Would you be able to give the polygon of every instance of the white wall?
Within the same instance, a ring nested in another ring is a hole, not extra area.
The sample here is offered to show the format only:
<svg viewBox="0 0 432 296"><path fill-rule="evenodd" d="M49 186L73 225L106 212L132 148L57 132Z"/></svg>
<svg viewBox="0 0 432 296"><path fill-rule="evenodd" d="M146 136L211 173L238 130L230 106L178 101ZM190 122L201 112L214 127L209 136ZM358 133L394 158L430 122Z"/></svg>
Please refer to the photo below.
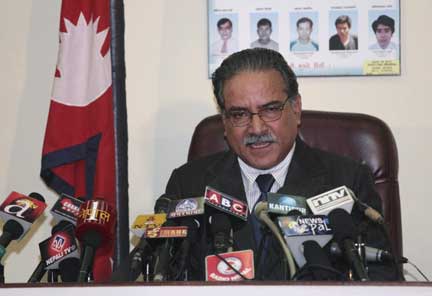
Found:
<svg viewBox="0 0 432 296"><path fill-rule="evenodd" d="M172 169L185 161L192 131L201 118L216 112L207 75L207 49L206 0L177 1L173 0L125 0L127 88L129 134L130 222L139 214L151 212L154 200L161 194ZM401 77L303 78L299 81L305 109L312 109L369 113L386 121L393 132L399 149L404 249L404 255L421 267L428 275L432 275L432 256L426 252L432 248L432 239L428 234L428 209L432 207L432 189L428 185L431 163L432 140L427 135L431 133L432 121L429 111L432 106L427 93L432 82L432 61L426 54L432 52L428 19L432 6L431 0L401 0L402 22L402 73ZM44 194L50 207L56 199L55 194L48 190L39 178L40 156L57 53L60 1L3 0L0 12L0 84L2 89L0 115L3 123L0 129L0 195L3 199L13 190L25 193L36 191ZM38 243L49 236L52 225L51 215L48 212L23 242L11 244L12 252L3 259L7 282L22 282L27 280L38 261ZM414 277L408 276L412 280L418 277L411 267L406 268Z"/></svg>

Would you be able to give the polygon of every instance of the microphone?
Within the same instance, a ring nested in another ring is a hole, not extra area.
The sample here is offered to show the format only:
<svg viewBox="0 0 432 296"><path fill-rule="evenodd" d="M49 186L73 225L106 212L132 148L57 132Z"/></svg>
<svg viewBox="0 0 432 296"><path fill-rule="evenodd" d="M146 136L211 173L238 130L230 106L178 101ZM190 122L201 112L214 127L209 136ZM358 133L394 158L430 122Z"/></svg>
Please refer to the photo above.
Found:
<svg viewBox="0 0 432 296"><path fill-rule="evenodd" d="M300 215L306 215L308 211L307 208L306 198L304 197L284 194L274 193L269 192L267 195L268 208L268 212L280 215L289 215L291 212L296 211L300 213Z"/></svg>
<svg viewBox="0 0 432 296"><path fill-rule="evenodd" d="M85 282L92 267L96 250L102 245L110 242L114 235L115 221L116 214L114 208L105 201L97 199L87 201L81 205L78 217L76 229L76 236L83 245L84 250L81 256L81 264L78 278L78 282Z"/></svg>
<svg viewBox="0 0 432 296"><path fill-rule="evenodd" d="M351 213L354 203L354 199L351 191L345 186L338 187L308 199L306 201L309 207L313 214L318 215L328 215L333 209L340 208L345 210L346 212Z"/></svg>
<svg viewBox="0 0 432 296"><path fill-rule="evenodd" d="M3 227L3 232L0 238L0 259L5 255L6 249L12 240L20 240L27 233L31 226L38 217L41 216L46 207L44 198L39 194L34 192L26 196L16 192L12 192L0 206L0 217L5 223Z"/></svg>
<svg viewBox="0 0 432 296"><path fill-rule="evenodd" d="M9 220L4 224L3 228L3 232L1 236L0 237L0 258L3 257L6 252L6 249L12 240L16 240L20 238L24 232L24 229L21 224L14 220Z"/></svg>
<svg viewBox="0 0 432 296"><path fill-rule="evenodd" d="M253 279L255 275L254 264L254 256L252 250L247 250L232 252L232 247L231 234L232 226L229 217L225 214L220 212L218 213L214 213L209 219L211 227L211 231L213 238L213 251L214 255L210 255L205 258L206 281L230 281L249 280Z"/></svg>
<svg viewBox="0 0 432 296"><path fill-rule="evenodd" d="M303 267L306 263L306 259L304 255L302 244L306 241L315 241L321 248L331 240L333 233L329 223L328 217L324 215L303 215L301 216L286 216L278 217L279 226L282 232L296 262L299 267Z"/></svg>
<svg viewBox="0 0 432 296"><path fill-rule="evenodd" d="M211 216L211 230L213 237L213 241L214 253L217 254L228 252L229 249L232 245L230 241L231 235L231 230L232 228L231 223L227 215L222 213L216 213Z"/></svg>
<svg viewBox="0 0 432 296"><path fill-rule="evenodd" d="M393 263L395 259L393 255L389 252L385 250L375 248L367 246L365 248L366 261L371 262L386 262ZM336 256L341 256L342 252L337 242L332 242L330 245L330 254ZM399 261L402 263L406 263L407 259L403 256Z"/></svg>
<svg viewBox="0 0 432 296"><path fill-rule="evenodd" d="M171 257L171 249L173 241L172 238L167 238L162 245L158 247L156 256L156 260L154 270L154 274L153 281L164 281L168 279L169 273L169 265ZM174 226L177 224L172 220L168 220L164 223L163 227L169 227Z"/></svg>
<svg viewBox="0 0 432 296"><path fill-rule="evenodd" d="M313 214L320 215L328 215L332 210L337 208L341 208L345 210L350 213L355 202L362 213L372 221L379 224L384 224L384 219L380 213L362 201L358 199L352 191L347 186L341 186L316 196L310 198L306 201Z"/></svg>
<svg viewBox="0 0 432 296"><path fill-rule="evenodd" d="M85 202L78 198L73 197L63 193L56 202L51 209L51 213L54 218L54 220L60 223L63 222L68 222L71 227L72 231L70 232L70 236L76 246L75 239L75 228L78 218L80 206ZM62 282L76 282L78 277L80 265L78 252L78 248L74 252L75 256L69 256L66 258L62 258L58 263L58 268L60 276ZM68 224L64 224L66 228Z"/></svg>
<svg viewBox="0 0 432 296"><path fill-rule="evenodd" d="M193 216L200 215L204 214L204 197L195 197L193 198L187 198L183 199L173 200L170 203L169 209L167 213L167 218L180 218L189 216Z"/></svg>
<svg viewBox="0 0 432 296"><path fill-rule="evenodd" d="M76 282L79 274L80 268L80 262L79 258L75 257L71 257L64 260L60 261L59 266L60 277L63 283L64 282Z"/></svg>
<svg viewBox="0 0 432 296"><path fill-rule="evenodd" d="M56 222L60 222L65 220L75 225L77 221L79 213L80 206L85 202L75 197L73 197L65 194L61 194L59 198L53 206L50 211Z"/></svg>
<svg viewBox="0 0 432 296"><path fill-rule="evenodd" d="M75 228L73 224L65 220L63 220L53 227L52 236L40 244L41 257L45 262L47 270L54 270L59 272L63 282L71 281L75 282L77 280L79 264L74 267L70 266L79 258L78 247L75 237ZM74 278L73 280L69 280L70 276ZM63 269L68 268L68 271ZM66 274L66 276L61 276Z"/></svg>
<svg viewBox="0 0 432 296"><path fill-rule="evenodd" d="M329 213L329 220L334 232L334 238L338 245L342 247L343 253L345 258L352 268L356 275L360 281L368 281L369 278L363 265L356 248L354 244L354 240L356 236L356 232L354 224L351 217L349 213L342 209L337 208L333 210Z"/></svg>
<svg viewBox="0 0 432 296"><path fill-rule="evenodd" d="M186 226L188 230L186 239L184 238L180 246L177 257L178 257L178 263L179 269L178 275L173 279L178 281L181 274L184 273L184 278L180 280L188 280L189 260L190 256L191 246L193 242L197 241L198 235L198 230L200 225L197 219L190 218L186 218L180 223L182 226Z"/></svg>
<svg viewBox="0 0 432 296"><path fill-rule="evenodd" d="M79 212L79 207L84 201L62 193L59 198L50 210L51 214L58 223L52 228L51 237L39 244L41 255L41 260L28 280L29 283L40 282L47 269L54 270L59 271L62 282L75 282L77 278L79 269L78 248L75 239L75 227ZM50 263L50 267L47 268L46 259L48 262L50 257L56 259ZM57 233L61 237L56 237Z"/></svg>
<svg viewBox="0 0 432 296"><path fill-rule="evenodd" d="M147 239L157 236L156 231L160 231L161 227L166 220L166 214L161 212L167 211L169 207L167 204L166 200L158 203L155 207L155 211L159 212L158 214L146 215L141 215L137 216L131 228L134 235L135 235L141 238L135 248L130 252L126 272L126 267L122 267L113 275L116 280L123 280L135 281L141 273L145 271L145 280L147 280L149 275L153 273L146 267L151 267L150 263L152 258L153 252L159 241L154 239L152 243ZM126 274L128 278L125 278Z"/></svg>
<svg viewBox="0 0 432 296"><path fill-rule="evenodd" d="M290 277L291 279L296 272L296 269L293 257L291 251L285 243L277 227L269 217L268 214L268 207L266 202L258 202L255 207L254 212L257 218L265 224L272 232L278 241L284 253L287 260L288 265L290 272Z"/></svg>
<svg viewBox="0 0 432 296"><path fill-rule="evenodd" d="M129 280L134 281L139 277L143 270L143 258L145 258L148 256L145 254L150 254L154 251L152 247L147 240L145 235L143 235L140 240L136 247L134 248L130 254L130 258Z"/></svg>
<svg viewBox="0 0 432 296"><path fill-rule="evenodd" d="M334 270L327 255L320 245L316 241L312 240L307 241L303 242L303 250L304 256L306 260L305 270L310 270L312 274L313 280L336 280L340 279L340 273ZM311 280L306 277L298 278L298 279L307 280Z"/></svg>
<svg viewBox="0 0 432 296"><path fill-rule="evenodd" d="M40 282L47 269L56 270L60 262L72 256L77 256L77 246L74 241L73 230L69 222L63 221L53 227L51 232L52 236L40 243L39 247L41 255L41 260L29 278L28 283Z"/></svg>
<svg viewBox="0 0 432 296"><path fill-rule="evenodd" d="M364 202L358 199L353 192L349 189L348 189L359 208L363 213L366 217L367 217L372 221L379 224L384 225L385 223L383 216L376 210L374 209Z"/></svg>
<svg viewBox="0 0 432 296"><path fill-rule="evenodd" d="M225 213L241 219L246 222L247 220L248 207L247 204L231 196L224 193L218 191L214 189L207 185L204 196L205 202L208 205L216 209Z"/></svg>
<svg viewBox="0 0 432 296"><path fill-rule="evenodd" d="M170 205L172 200L171 196L164 194L158 198L155 203L154 209L154 213L156 214L161 213L168 213L170 208Z"/></svg>

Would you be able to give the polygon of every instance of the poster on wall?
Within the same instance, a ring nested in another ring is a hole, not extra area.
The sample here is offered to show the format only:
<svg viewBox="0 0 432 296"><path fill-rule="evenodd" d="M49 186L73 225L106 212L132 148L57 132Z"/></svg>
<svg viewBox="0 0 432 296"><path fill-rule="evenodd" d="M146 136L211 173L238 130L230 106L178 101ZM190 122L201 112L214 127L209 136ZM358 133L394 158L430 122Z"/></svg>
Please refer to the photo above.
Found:
<svg viewBox="0 0 432 296"><path fill-rule="evenodd" d="M209 77L227 56L242 49L258 47L273 49L281 53L298 76L352 76L375 75L400 75L400 0L235 0L208 0L208 47Z"/></svg>

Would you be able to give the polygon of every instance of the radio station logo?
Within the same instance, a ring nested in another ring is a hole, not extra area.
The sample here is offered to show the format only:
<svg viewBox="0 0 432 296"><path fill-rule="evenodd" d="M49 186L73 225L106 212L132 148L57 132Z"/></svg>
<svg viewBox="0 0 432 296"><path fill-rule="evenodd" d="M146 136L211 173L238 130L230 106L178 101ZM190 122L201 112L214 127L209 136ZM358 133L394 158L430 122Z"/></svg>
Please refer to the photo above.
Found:
<svg viewBox="0 0 432 296"><path fill-rule="evenodd" d="M220 192L208 186L207 185L205 193L205 202L209 205L222 211L235 216L245 221L247 220L247 214L248 208L247 204L226 194Z"/></svg>
<svg viewBox="0 0 432 296"><path fill-rule="evenodd" d="M46 207L45 203L36 199L24 195L16 192L12 192L7 198L0 206L0 211L26 221L32 223L40 216Z"/></svg>
<svg viewBox="0 0 432 296"><path fill-rule="evenodd" d="M240 281L244 279L236 272L238 272L245 277L243 278L250 279L254 279L254 267L253 250L244 250L242 251L238 251L218 254L218 256L214 255L207 256L205 259L206 273L206 281ZM221 257L230 264L227 264L219 258Z"/></svg>
<svg viewBox="0 0 432 296"><path fill-rule="evenodd" d="M328 217L324 215L308 215L304 216L292 216L278 217L279 225L283 232L285 236L291 236L314 235L323 235L332 234L333 232L330 226Z"/></svg>
<svg viewBox="0 0 432 296"><path fill-rule="evenodd" d="M100 206L98 201L92 203L90 207L81 207L79 213L78 218L86 222L96 222L100 224L104 224L109 222L111 217L111 213L104 209L106 207Z"/></svg>
<svg viewBox="0 0 432 296"><path fill-rule="evenodd" d="M60 235L55 235L55 236L52 241L51 246L51 248L57 251L61 251L63 248L65 244L66 238L64 236Z"/></svg>
<svg viewBox="0 0 432 296"><path fill-rule="evenodd" d="M267 197L268 205L268 212L273 213L281 214L285 215L292 211L299 211L303 215L307 215L307 207L306 200L304 197L288 195L284 194L272 193L268 193L268 199Z"/></svg>
<svg viewBox="0 0 432 296"><path fill-rule="evenodd" d="M198 204L196 200L190 199L185 199L181 201L176 205L176 212L183 212L194 211L198 208Z"/></svg>
<svg viewBox="0 0 432 296"><path fill-rule="evenodd" d="M242 263L240 259L236 257L229 257L224 259L229 263L229 265L224 262L225 261L220 261L217 266L217 271L222 274L225 275L231 275L235 274L234 268L236 270L240 270L242 267Z"/></svg>
<svg viewBox="0 0 432 296"><path fill-rule="evenodd" d="M61 203L61 209L72 214L74 216L78 216L79 214L79 206L75 205L72 201L71 199L67 198L66 199L62 199L60 203Z"/></svg>
<svg viewBox="0 0 432 296"><path fill-rule="evenodd" d="M349 190L345 185L340 187L336 188L319 195L312 197L307 200L307 203L314 213L317 212L321 214L325 214L333 208L336 207L342 207L342 205L346 205L348 207L347 211L351 212L352 206L354 202Z"/></svg>
<svg viewBox="0 0 432 296"><path fill-rule="evenodd" d="M49 266L57 262L64 257L72 253L77 250L77 246L73 236L69 231L62 231L51 236L44 244L47 246L47 254L43 256L45 260L46 265Z"/></svg>
<svg viewBox="0 0 432 296"><path fill-rule="evenodd" d="M182 238L187 237L188 230L187 226L167 226L165 227L160 227L151 229L147 229L144 233L144 237L149 238Z"/></svg>
<svg viewBox="0 0 432 296"><path fill-rule="evenodd" d="M201 197L197 197L195 198L190 198L172 201L170 204L170 209L168 214L168 218L173 218L189 216L200 215L204 213L204 199Z"/></svg>

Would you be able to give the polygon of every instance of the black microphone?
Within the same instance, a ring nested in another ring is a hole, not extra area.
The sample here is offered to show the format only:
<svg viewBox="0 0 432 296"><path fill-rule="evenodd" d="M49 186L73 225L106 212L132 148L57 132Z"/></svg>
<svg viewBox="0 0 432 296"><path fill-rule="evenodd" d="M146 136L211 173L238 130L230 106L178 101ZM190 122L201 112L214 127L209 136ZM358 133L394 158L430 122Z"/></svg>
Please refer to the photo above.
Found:
<svg viewBox="0 0 432 296"><path fill-rule="evenodd" d="M154 213L156 214L161 213L168 213L170 208L170 205L172 200L171 196L164 194L158 198L155 203L154 209Z"/></svg>
<svg viewBox="0 0 432 296"><path fill-rule="evenodd" d="M380 249L367 246L365 248L366 261L371 262L394 262L395 259L393 255L388 251ZM339 246L336 242L334 242L330 244L330 254L336 256L341 256L342 252ZM407 261L408 260L404 257L403 257L398 260L397 261L401 263L406 263Z"/></svg>
<svg viewBox="0 0 432 296"><path fill-rule="evenodd" d="M95 199L87 201L80 206L76 229L76 236L80 242L84 245L82 254L81 255L81 264L78 278L78 282L84 282L91 279L92 275L91 271L93 266L93 263L97 249L103 244L108 244L112 242L114 235L116 211L110 204L103 200L99 199Z"/></svg>
<svg viewBox="0 0 432 296"><path fill-rule="evenodd" d="M316 241L312 240L307 241L303 242L303 250L304 256L306 260L305 270L307 269L312 272L312 280L337 280L341 278L339 272L334 270L327 255L320 245ZM304 277L298 277L298 279L305 280L310 280L310 278Z"/></svg>
<svg viewBox="0 0 432 296"><path fill-rule="evenodd" d="M78 278L80 267L80 262L79 258L75 257L67 257L59 262L59 266L58 269L62 282L76 282ZM58 225L62 225L62 229L66 229L64 228L71 227L74 231L75 229L75 225L67 221L64 220L60 222L59 221ZM71 239L75 240L74 236L71 237ZM54 231L53 236L55 233Z"/></svg>
<svg viewBox="0 0 432 296"><path fill-rule="evenodd" d="M136 247L134 248L130 254L130 266L128 280L133 281L135 281L143 271L143 258L145 258L154 251L152 247L147 240L145 236L146 235L143 235L140 240Z"/></svg>
<svg viewBox="0 0 432 296"><path fill-rule="evenodd" d="M6 221L3 227L3 232L0 238L0 259L5 255L6 249L11 242L11 241L21 239L29 229L31 225L43 212L46 206L43 196L35 192L30 193L28 197L13 191L1 205L0 213L2 214L2 218Z"/></svg>
<svg viewBox="0 0 432 296"><path fill-rule="evenodd" d="M5 251L5 250L8 246L12 240L17 240L23 234L24 230L24 229L21 225L21 224L14 220L9 220L4 224L3 228L3 232L1 236L0 237L0 243L1 249ZM5 254L3 253L4 254L0 254L0 258Z"/></svg>
<svg viewBox="0 0 432 296"><path fill-rule="evenodd" d="M78 282L83 282L87 281L87 277L90 270L91 270L96 250L100 247L103 239L101 234L97 231L92 229L84 233L80 239L84 246L83 253L81 259L81 265L79 271Z"/></svg>
<svg viewBox="0 0 432 296"><path fill-rule="evenodd" d="M40 282L40 281L45 274L46 272L46 264L44 259L42 258L31 275L28 281L28 283L33 283ZM54 226L51 231L51 235L54 235L58 230L62 229L66 226L64 222L65 221L62 221ZM31 192L30 197L32 193Z"/></svg>
<svg viewBox="0 0 432 296"><path fill-rule="evenodd" d="M230 238L231 236L231 232L232 226L229 217L225 214L221 213L217 213L211 216L211 230L213 237L213 245L215 254L226 253L231 246Z"/></svg>
<svg viewBox="0 0 432 296"><path fill-rule="evenodd" d="M360 281L368 281L369 278L360 258L356 247L355 246L354 241L356 236L356 232L354 224L352 218L349 213L342 209L337 208L333 210L329 213L329 221L332 228L334 232L334 238L338 245L342 247L343 253L345 258L353 269L354 272Z"/></svg>
<svg viewBox="0 0 432 296"><path fill-rule="evenodd" d="M156 255L156 260L154 270L154 274L153 281L166 281L169 276L169 264L172 257L171 254L171 249L173 242L173 238L167 238L162 245L157 248ZM177 226L173 220L167 220L163 225L163 227Z"/></svg>
<svg viewBox="0 0 432 296"><path fill-rule="evenodd" d="M59 263L59 271L62 282L75 282L77 281L80 270L80 262L79 258L74 257L72 258L68 258L64 260Z"/></svg>
<svg viewBox="0 0 432 296"><path fill-rule="evenodd" d="M178 252L178 259L177 263L179 267L178 270L178 276L173 280L189 280L189 274L188 276L189 266L189 262L191 247L192 243L197 241L198 237L198 232L200 224L197 219L191 218L184 218L180 223L181 226L188 226L187 233L187 237L183 239ZM182 278L178 278L183 274L185 276Z"/></svg>
<svg viewBox="0 0 432 296"><path fill-rule="evenodd" d="M42 278L45 274L46 272L46 268L45 270L46 265L44 260L40 260L40 261L35 269L31 275L28 281L28 283L33 283L40 282Z"/></svg>

